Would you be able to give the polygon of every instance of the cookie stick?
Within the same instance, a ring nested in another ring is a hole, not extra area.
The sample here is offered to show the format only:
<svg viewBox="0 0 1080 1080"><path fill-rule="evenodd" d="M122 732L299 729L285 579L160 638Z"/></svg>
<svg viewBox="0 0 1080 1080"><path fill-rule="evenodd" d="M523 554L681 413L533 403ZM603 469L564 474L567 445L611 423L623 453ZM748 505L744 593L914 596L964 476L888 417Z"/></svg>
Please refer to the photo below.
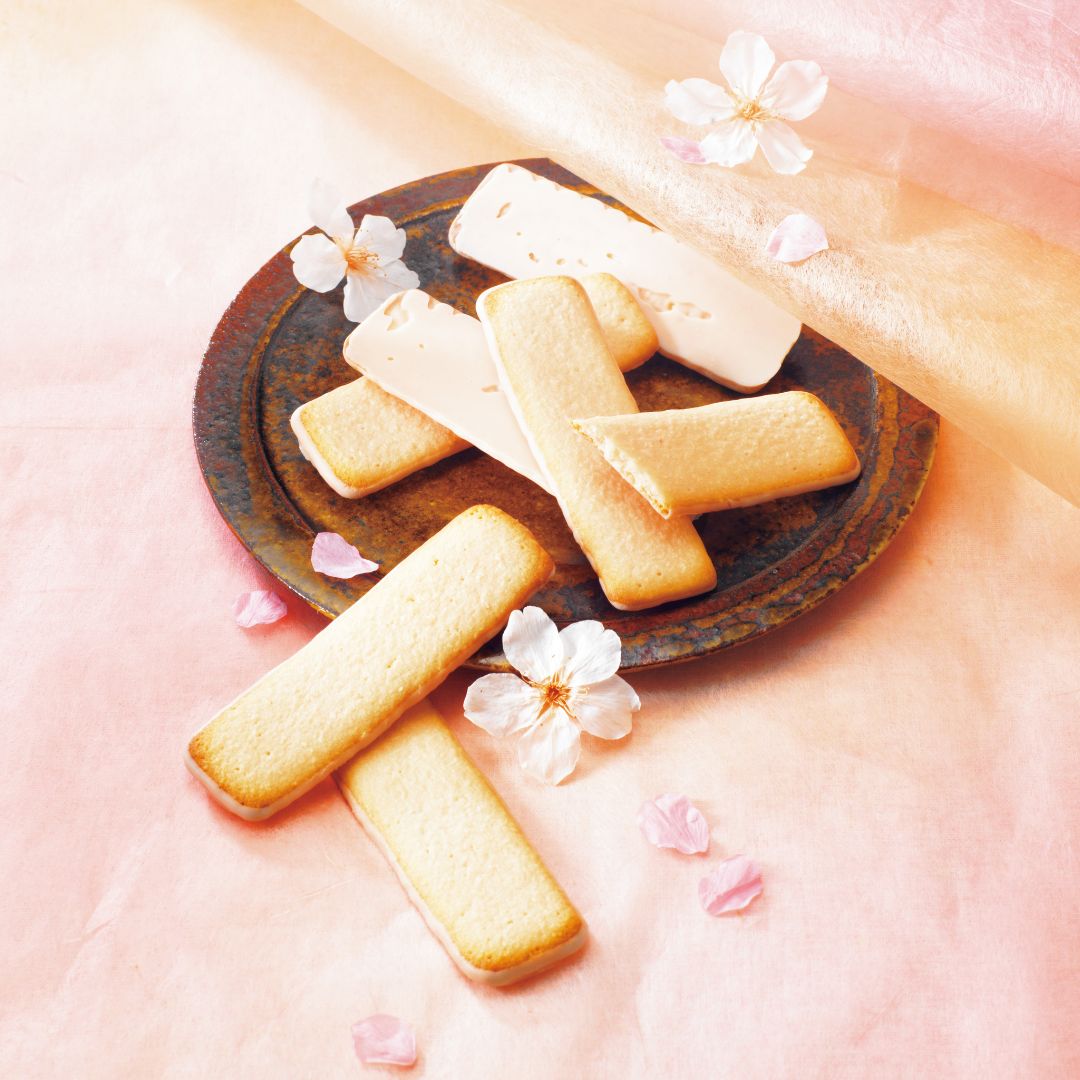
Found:
<svg viewBox="0 0 1080 1080"><path fill-rule="evenodd" d="M691 408L621 416L600 416L575 422L574 427L592 440L610 464L665 518L705 513L750 505L850 482L860 473L860 461L842 428L822 400L804 391L788 392Z"/></svg>
<svg viewBox="0 0 1080 1080"><path fill-rule="evenodd" d="M249 821L268 817L304 793L386 729L403 711L420 700L503 626L510 612L519 607L548 579L554 568L550 557L522 524L495 507L479 505L463 512L411 554L305 646L228 705L191 739L186 758L188 766L223 806Z"/></svg>
<svg viewBox="0 0 1080 1080"><path fill-rule="evenodd" d="M328 485L340 495L351 500L366 496L442 459L467 448L469 444L427 416L385 391L376 382L360 377L301 406L293 412L290 422L302 453Z"/></svg>
<svg viewBox="0 0 1080 1080"><path fill-rule="evenodd" d="M612 358L584 290L574 278L560 276L513 281L484 292L476 303L501 383L577 541L599 577L601 586L611 605L624 610L638 610L705 592L715 587L716 571L693 525L685 519L666 521L608 465L594 445L570 425L574 417L638 412L636 403Z"/></svg>
<svg viewBox="0 0 1080 1080"><path fill-rule="evenodd" d="M499 987L537 973L577 951L587 938L584 922L500 800L428 700L410 709L393 727L336 773L336 780L351 809L392 866L406 892L434 934L463 973L471 979Z"/></svg>

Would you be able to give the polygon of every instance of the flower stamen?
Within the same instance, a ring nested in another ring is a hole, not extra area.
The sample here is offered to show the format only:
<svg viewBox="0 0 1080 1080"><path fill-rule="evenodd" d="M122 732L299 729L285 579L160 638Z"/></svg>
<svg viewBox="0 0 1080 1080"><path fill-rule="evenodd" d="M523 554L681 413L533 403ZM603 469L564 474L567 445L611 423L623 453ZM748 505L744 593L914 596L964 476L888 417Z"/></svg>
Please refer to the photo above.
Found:
<svg viewBox="0 0 1080 1080"><path fill-rule="evenodd" d="M536 687L540 691L541 707L540 711L541 715L549 709L560 709L573 718L569 705L571 690L569 686L555 680L551 680Z"/></svg>
<svg viewBox="0 0 1080 1080"><path fill-rule="evenodd" d="M357 244L352 244L347 247L343 244L338 244L345 257L348 268L352 270L365 270L377 267L380 263L379 256L364 246Z"/></svg>
<svg viewBox="0 0 1080 1080"><path fill-rule="evenodd" d="M768 122L779 119L778 115L762 106L757 99L746 99L737 94L731 94L735 108L735 116L751 123L757 123Z"/></svg>

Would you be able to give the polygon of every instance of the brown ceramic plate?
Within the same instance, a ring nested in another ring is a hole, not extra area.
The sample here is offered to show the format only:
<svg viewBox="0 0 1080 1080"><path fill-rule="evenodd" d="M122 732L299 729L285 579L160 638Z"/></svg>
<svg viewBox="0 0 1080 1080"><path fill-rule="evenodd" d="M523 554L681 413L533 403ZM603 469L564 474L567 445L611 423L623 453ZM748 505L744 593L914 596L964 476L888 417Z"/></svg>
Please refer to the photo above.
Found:
<svg viewBox="0 0 1080 1080"><path fill-rule="evenodd" d="M320 529L339 532L387 571L464 508L478 502L496 504L528 525L558 563L554 579L533 599L559 623L595 617L621 634L626 669L683 661L747 641L807 612L871 564L910 514L929 470L937 437L937 415L828 341L806 329L766 393L803 388L821 397L839 418L864 463L860 479L842 487L700 518L697 525L718 570L718 587L708 595L638 613L620 612L609 606L554 502L544 491L476 450L467 450L365 499L349 501L334 494L301 456L288 422L294 408L356 376L341 358L342 343L353 326L343 316L341 288L324 296L299 287L291 270L290 243L256 273L222 317L206 353L196 388L193 419L196 450L207 484L224 519L257 559L285 585L329 617L338 614L375 583L376 575L342 582L314 573L310 563L311 539ZM484 165L428 177L351 206L355 221L366 213L387 215L408 231L407 261L431 295L472 314L476 295L504 278L453 253L445 237L458 208L491 166ZM627 377L642 410L694 406L736 396L659 355ZM614 201L548 160L518 163L576 190ZM489 671L506 666L496 640L473 658L472 665Z"/></svg>

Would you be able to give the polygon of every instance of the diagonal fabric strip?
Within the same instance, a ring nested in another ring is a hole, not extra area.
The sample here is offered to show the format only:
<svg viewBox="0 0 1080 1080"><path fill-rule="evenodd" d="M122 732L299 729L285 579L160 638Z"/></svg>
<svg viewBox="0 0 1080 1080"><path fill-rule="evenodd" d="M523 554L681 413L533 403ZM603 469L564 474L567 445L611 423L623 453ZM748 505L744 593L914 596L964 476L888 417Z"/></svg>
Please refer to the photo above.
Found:
<svg viewBox="0 0 1080 1080"><path fill-rule="evenodd" d="M663 107L663 85L667 79L714 73L722 44L610 4L511 4L497 0L467 0L439 5L415 5L396 0L304 0L305 5L419 78L504 126L682 240L697 245L729 270L1072 502L1080 504L1080 367L1074 359L1080 324L1077 308L1080 255L1002 220L892 173L858 164L850 140L827 141L805 127L815 156L804 174L792 177L774 175L759 161L736 170L685 165L660 146L659 139L681 127ZM832 248L801 267L778 266L764 251L775 221L799 210L823 224ZM1059 179L1063 197L1074 198L1076 186Z"/></svg>

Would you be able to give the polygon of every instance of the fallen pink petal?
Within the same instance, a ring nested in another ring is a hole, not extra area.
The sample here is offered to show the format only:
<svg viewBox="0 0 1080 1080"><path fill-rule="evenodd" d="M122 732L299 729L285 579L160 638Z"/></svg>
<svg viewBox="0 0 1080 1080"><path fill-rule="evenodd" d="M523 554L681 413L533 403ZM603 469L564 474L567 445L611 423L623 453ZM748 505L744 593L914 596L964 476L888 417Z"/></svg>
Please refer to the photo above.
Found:
<svg viewBox="0 0 1080 1080"><path fill-rule="evenodd" d="M700 144L697 140L676 136L661 136L660 143L675 156L685 162L695 164L705 164L706 160L700 148Z"/></svg>
<svg viewBox="0 0 1080 1080"><path fill-rule="evenodd" d="M711 915L718 916L744 910L762 891L763 887L760 870L755 862L744 855L740 854L727 858L699 882L699 898L704 909Z"/></svg>
<svg viewBox="0 0 1080 1080"><path fill-rule="evenodd" d="M785 217L772 233L766 247L767 253L775 260L786 263L798 263L817 253L828 249L829 245L825 230L816 220L805 214L797 213Z"/></svg>
<svg viewBox="0 0 1080 1080"><path fill-rule="evenodd" d="M260 625L275 623L287 614L287 605L275 592L264 590L253 590L242 594L237 597L233 607L234 618L237 624L245 629Z"/></svg>
<svg viewBox="0 0 1080 1080"><path fill-rule="evenodd" d="M362 557L356 547L350 544L341 535L334 532L320 532L316 536L312 546L311 561L312 567L318 572L331 577L348 579L377 570L378 564Z"/></svg>
<svg viewBox="0 0 1080 1080"><path fill-rule="evenodd" d="M356 1054L363 1064L386 1064L407 1067L415 1063L417 1056L415 1035L410 1025L398 1018L387 1014L374 1014L352 1025L352 1034Z"/></svg>
<svg viewBox="0 0 1080 1080"><path fill-rule="evenodd" d="M644 803L638 812L638 825L648 841L658 848L672 848L684 854L698 854L708 850L709 842L708 825L700 811L684 795L664 794Z"/></svg>

